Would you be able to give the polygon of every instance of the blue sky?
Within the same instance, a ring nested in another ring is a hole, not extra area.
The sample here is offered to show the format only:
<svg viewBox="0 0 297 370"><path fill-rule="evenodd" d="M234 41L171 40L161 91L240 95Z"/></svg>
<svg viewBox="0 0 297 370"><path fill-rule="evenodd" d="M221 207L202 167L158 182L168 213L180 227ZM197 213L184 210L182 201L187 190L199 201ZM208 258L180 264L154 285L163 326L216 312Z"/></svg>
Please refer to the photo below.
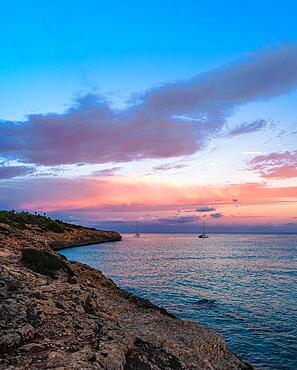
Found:
<svg viewBox="0 0 297 370"><path fill-rule="evenodd" d="M202 71L235 59L245 53L281 43L288 43L296 40L297 34L296 20L297 6L296 1L251 1L247 2L231 1L141 1L29 1L5 1L1 7L0 22L1 26L0 95L1 102L0 115L1 119L19 119L29 113L62 111L75 95L91 89L108 94L111 99L117 101L127 98L130 93L141 91L161 83L190 77Z"/></svg>

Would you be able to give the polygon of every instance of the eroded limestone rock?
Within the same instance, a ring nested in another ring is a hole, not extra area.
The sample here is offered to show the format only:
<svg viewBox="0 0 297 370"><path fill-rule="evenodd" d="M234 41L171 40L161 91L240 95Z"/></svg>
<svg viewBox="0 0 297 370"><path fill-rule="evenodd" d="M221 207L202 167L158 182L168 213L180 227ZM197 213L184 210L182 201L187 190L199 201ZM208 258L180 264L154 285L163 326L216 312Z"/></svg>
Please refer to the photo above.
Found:
<svg viewBox="0 0 297 370"><path fill-rule="evenodd" d="M58 243L69 243L77 238L81 241L87 242L91 240L91 230L87 229L85 236L82 228L57 235L49 232L40 234L35 230L13 231L5 224L6 232L0 234L0 370L41 369L97 369L120 370L175 370L184 369L223 370L252 369L228 350L224 341L218 334L199 325L179 319L148 301L134 296L121 290L100 272L82 264L70 262L53 253L50 246ZM62 263L56 274L49 276L42 271L34 268L22 258L24 249L34 247L43 255L53 254ZM104 240L104 234L96 234L97 239Z"/></svg>

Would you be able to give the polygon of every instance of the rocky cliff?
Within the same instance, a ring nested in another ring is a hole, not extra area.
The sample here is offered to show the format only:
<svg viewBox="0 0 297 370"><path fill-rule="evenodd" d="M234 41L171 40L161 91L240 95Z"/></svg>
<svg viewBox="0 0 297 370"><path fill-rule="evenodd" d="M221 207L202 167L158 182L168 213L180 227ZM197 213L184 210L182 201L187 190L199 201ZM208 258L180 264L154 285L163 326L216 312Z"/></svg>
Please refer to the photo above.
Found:
<svg viewBox="0 0 297 370"><path fill-rule="evenodd" d="M43 222L43 218L38 221L14 221L6 215L3 220L0 215L0 300L0 369L99 369L120 370L219 369L252 369L251 366L241 361L227 349L224 340L216 333L199 325L177 318L146 300L138 298L120 289L100 272L80 263L71 262L52 251L61 247L120 240L120 235L114 232L99 231L62 223L57 227Z"/></svg>

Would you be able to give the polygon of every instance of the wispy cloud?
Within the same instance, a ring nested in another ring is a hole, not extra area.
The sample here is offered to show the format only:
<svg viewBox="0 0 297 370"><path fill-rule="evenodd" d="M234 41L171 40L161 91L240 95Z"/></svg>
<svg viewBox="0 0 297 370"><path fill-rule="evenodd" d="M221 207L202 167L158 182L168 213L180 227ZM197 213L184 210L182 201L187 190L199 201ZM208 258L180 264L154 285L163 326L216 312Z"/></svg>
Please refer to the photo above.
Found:
<svg viewBox="0 0 297 370"><path fill-rule="evenodd" d="M204 147L211 137L225 126L227 117L231 115L236 106L250 102L270 98L291 92L297 87L297 44L256 52L233 64L200 74L188 80L166 84L148 91L141 96L138 102L124 110L113 110L104 98L89 94L79 99L63 114L32 114L23 122L2 121L0 125L0 151L3 156L40 165L52 165L82 163L101 163L131 161L146 158L167 158L192 154ZM260 121L237 129L233 134L250 132L261 127Z"/></svg>
<svg viewBox="0 0 297 370"><path fill-rule="evenodd" d="M117 172L122 168L120 167L111 167L113 168L109 168L93 171L91 172L90 177L96 177L101 176L103 177L114 176L116 172Z"/></svg>
<svg viewBox="0 0 297 370"><path fill-rule="evenodd" d="M297 150L289 152L290 151L272 153L265 155L260 155L255 157L249 161L249 169L253 171L257 172L263 177L269 179L280 179L297 177Z"/></svg>
<svg viewBox="0 0 297 370"><path fill-rule="evenodd" d="M245 122L239 125L227 133L228 138L229 137L232 137L255 132L262 130L267 127L268 123L266 120L261 119L250 122Z"/></svg>
<svg viewBox="0 0 297 370"><path fill-rule="evenodd" d="M165 171L176 170L184 168L188 166L187 164L181 163L166 163L153 167L152 172L161 172Z"/></svg>

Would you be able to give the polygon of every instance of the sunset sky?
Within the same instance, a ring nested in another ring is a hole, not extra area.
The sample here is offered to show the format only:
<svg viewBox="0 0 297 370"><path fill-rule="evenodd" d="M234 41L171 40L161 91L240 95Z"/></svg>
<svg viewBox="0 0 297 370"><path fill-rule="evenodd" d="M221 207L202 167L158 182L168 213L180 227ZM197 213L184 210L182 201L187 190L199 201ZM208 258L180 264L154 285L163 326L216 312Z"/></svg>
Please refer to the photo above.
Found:
<svg viewBox="0 0 297 370"><path fill-rule="evenodd" d="M44 212L70 222L122 231L133 231L137 220L141 231L199 232L204 220L209 231L297 232L297 2L288 0L263 2L167 0L161 1L28 1L9 1L1 5L0 22L1 57L0 64L0 208Z"/></svg>

